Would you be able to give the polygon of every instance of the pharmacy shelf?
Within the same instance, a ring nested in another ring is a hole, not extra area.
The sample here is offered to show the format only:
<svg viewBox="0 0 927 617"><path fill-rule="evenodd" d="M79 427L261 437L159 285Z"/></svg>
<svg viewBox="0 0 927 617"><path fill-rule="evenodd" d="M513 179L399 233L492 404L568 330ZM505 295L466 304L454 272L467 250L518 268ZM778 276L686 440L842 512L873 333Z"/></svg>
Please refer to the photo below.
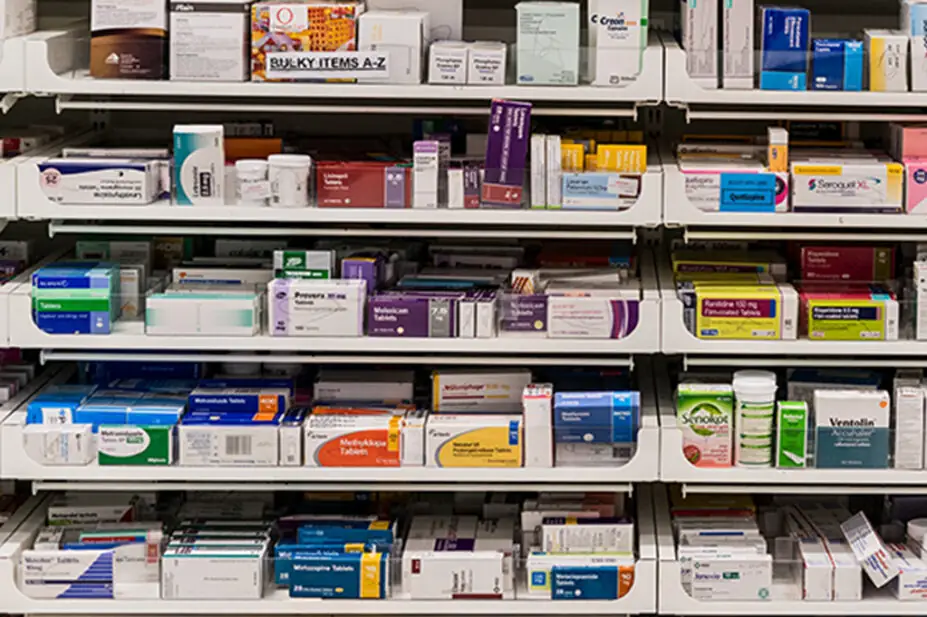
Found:
<svg viewBox="0 0 927 617"><path fill-rule="evenodd" d="M299 352L367 354L373 359L375 354L389 354L403 357L410 362L416 362L416 354L432 354L426 360L441 363L433 356L446 354L451 362L456 354L485 355L489 361L494 357L525 355L521 362L527 365L544 360L541 356L603 356L627 354L650 354L660 349L660 297L652 255L645 250L641 260L642 295L639 307L639 324L629 335L621 339L570 339L527 336L504 336L478 339L460 338L318 337L277 337L264 334L251 337L203 336L148 336L141 321L116 322L109 335L52 335L41 331L32 320L31 279L13 286L6 298L10 345L25 349L103 351L150 351L154 355L170 351L281 352ZM0 294L0 306L5 299Z"/></svg>
<svg viewBox="0 0 927 617"><path fill-rule="evenodd" d="M668 615L705 616L739 615L806 615L810 616L833 615L887 616L924 614L922 603L898 601L893 596L889 585L879 590L865 583L863 601L849 602L833 602L803 601L797 597L799 590L793 585L774 582L771 601L743 601L721 600L711 601L694 599L682 585L679 560L678 562L668 500L665 487L654 487L654 504L658 550L659 570L658 613Z"/></svg>
<svg viewBox="0 0 927 617"><path fill-rule="evenodd" d="M45 509L41 504L33 509L0 547L0 593L4 599L4 609L12 613L36 615L282 615L292 614L343 615L603 615L656 613L657 585L657 543L649 487L642 490L638 503L638 558L633 586L622 599L611 601L552 601L541 599L450 601L411 600L394 597L388 600L338 600L290 599L285 590L273 590L261 600L186 600L130 599L97 600L89 599L36 599L26 596L17 585L20 555L29 547L45 521Z"/></svg>
<svg viewBox="0 0 927 617"><path fill-rule="evenodd" d="M674 395L669 379L669 373L664 364L658 363L654 372L660 419L660 478L662 482L682 484L685 493L782 493L845 494L850 491L856 494L875 492L881 494L889 487L896 493L922 493L927 484L927 470L865 469L810 469L707 468L693 466L683 455L683 433L677 422Z"/></svg>
<svg viewBox="0 0 927 617"><path fill-rule="evenodd" d="M40 267L53 262L67 254L71 245L58 243L52 246L51 251L47 256L15 277L5 284L0 285L0 347L9 347L9 325L10 321L8 313L10 294L22 284L28 284L31 280L31 274Z"/></svg>
<svg viewBox="0 0 927 617"><path fill-rule="evenodd" d="M259 485L267 491L293 484L332 488L332 482L342 487L346 483L366 486L368 490L388 490L382 486L389 483L396 490L461 490L461 484L492 486L496 490L562 490L575 493L579 481L589 490L628 491L632 483L657 481L659 465L659 430L656 392L647 379L641 381L642 406L636 453L625 465L610 467L574 467L497 469L408 467L398 468L234 467L128 466L101 466L95 463L84 466L48 466L32 459L23 446L23 430L26 425L26 404L39 385L62 382L70 376L69 370L47 371L42 382L29 388L29 392L0 407L0 418L7 416L0 426L0 478L64 484L70 490L150 490L155 482L164 490L163 483L174 483L173 490L184 490L184 483L201 484L205 481L216 488L222 483L232 483L239 489L244 485Z"/></svg>
<svg viewBox="0 0 927 617"><path fill-rule="evenodd" d="M203 232L228 232L228 227L215 227L215 224L261 223L268 224L288 223L313 225L314 233L323 234L327 231L316 226L347 226L382 225L432 228L438 226L449 229L448 234L465 229L507 226L519 229L535 228L569 237L579 228L587 228L605 238L613 238L615 229L658 226L661 222L662 195L663 183L659 165L643 175L640 197L635 205L624 211L445 209L438 210L370 208L272 208L228 206L224 207L192 207L172 206L167 201L145 206L122 206L110 205L88 206L58 204L48 199L40 187L38 165L40 159L28 159L16 168L16 214L19 218L62 221L94 220L99 233L112 233L112 226L107 224L117 221L133 222L210 224L214 227ZM253 229L236 227L234 231L238 234L255 233ZM158 233L149 225L138 229L145 233ZM293 234L292 227L279 230L285 234ZM164 226L164 233L171 233L171 226Z"/></svg>
<svg viewBox="0 0 927 617"><path fill-rule="evenodd" d="M656 105L662 100L662 76L663 48L655 35L644 52L640 78L630 86L622 88L517 86L459 86L383 84L331 84L240 82L195 82L93 79L88 75L87 34L72 30L43 31L31 35L26 44L26 92L59 96L59 109L164 109L243 110L243 106L228 102L256 98L262 101L254 110L273 111L329 111L335 113L367 113L378 110L384 113L408 113L429 108L438 109L449 101L464 107L460 113L476 112L485 113L492 99L512 99L535 102L534 114L565 115L635 115L636 104ZM291 104L274 107L268 102L273 99L287 99ZM99 101L79 101L72 97L82 97L107 97Z"/></svg>
<svg viewBox="0 0 927 617"><path fill-rule="evenodd" d="M25 45L26 37L16 37L0 41L0 112L7 113L22 95L25 90Z"/></svg>
<svg viewBox="0 0 927 617"><path fill-rule="evenodd" d="M927 118L923 111L927 104L927 92L855 92L746 90L705 88L689 76L686 66L686 53L671 35L662 34L665 50L665 100L669 105L686 109L689 120L704 119L760 119L781 120L785 119L878 121L897 120L922 121ZM811 112L818 107L819 113Z"/></svg>
<svg viewBox="0 0 927 617"><path fill-rule="evenodd" d="M665 225L672 227L684 227L690 239L708 239L707 234L700 232L700 228L723 228L710 236L715 239L744 239L745 233L760 239L799 239L803 237L831 236L837 233L848 238L857 238L868 241L875 240L865 233L878 230L907 231L919 231L927 241L927 214L842 214L786 212L722 212L701 210L687 198L685 187L685 175L671 158L663 167L664 192L663 219ZM811 230L816 228L823 231L801 233L798 229ZM756 234L748 230L760 230Z"/></svg>
<svg viewBox="0 0 927 617"><path fill-rule="evenodd" d="M864 363L878 356L897 358L927 357L927 340L863 341L817 341L805 339L787 340L754 340L730 339L714 340L698 338L685 327L683 316L684 307L675 290L671 268L667 259L663 259L659 266L661 294L661 330L662 350L663 354L680 354L688 356L721 356L729 358L763 356L790 356L791 366L808 365L811 358L841 357L847 365L858 359Z"/></svg>

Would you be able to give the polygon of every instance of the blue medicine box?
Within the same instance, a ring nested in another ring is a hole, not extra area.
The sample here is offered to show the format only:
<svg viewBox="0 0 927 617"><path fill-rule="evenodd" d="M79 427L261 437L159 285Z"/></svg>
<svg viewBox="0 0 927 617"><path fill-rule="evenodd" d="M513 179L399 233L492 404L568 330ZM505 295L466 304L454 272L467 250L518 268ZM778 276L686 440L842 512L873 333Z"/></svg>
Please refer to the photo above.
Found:
<svg viewBox="0 0 927 617"><path fill-rule="evenodd" d="M812 63L811 90L862 91L864 49L861 41L838 39L815 39L812 43Z"/></svg>
<svg viewBox="0 0 927 617"><path fill-rule="evenodd" d="M29 402L27 409L27 424L69 424L73 423L74 414L80 405L85 402L95 390L97 386L87 385L58 385L48 387Z"/></svg>
<svg viewBox="0 0 927 617"><path fill-rule="evenodd" d="M765 71L760 74L760 90L788 91L802 91L807 90L807 77L805 72L787 72Z"/></svg>
<svg viewBox="0 0 927 617"><path fill-rule="evenodd" d="M761 8L762 14L761 55L761 74L767 72L802 73L807 72L810 32L810 10L799 8L766 6Z"/></svg>
<svg viewBox="0 0 927 617"><path fill-rule="evenodd" d="M188 409L191 414L202 413L230 413L243 414L266 417L271 414L283 413L287 410L290 391L283 388L219 388L199 387L190 394L188 400Z"/></svg>
<svg viewBox="0 0 927 617"><path fill-rule="evenodd" d="M619 596L619 572L617 566L606 566L552 566L550 573L551 600L616 600Z"/></svg>
<svg viewBox="0 0 927 617"><path fill-rule="evenodd" d="M606 391L604 392L557 392L554 397L554 429L555 441L559 443L632 443L636 442L640 411L640 393L635 391Z"/></svg>

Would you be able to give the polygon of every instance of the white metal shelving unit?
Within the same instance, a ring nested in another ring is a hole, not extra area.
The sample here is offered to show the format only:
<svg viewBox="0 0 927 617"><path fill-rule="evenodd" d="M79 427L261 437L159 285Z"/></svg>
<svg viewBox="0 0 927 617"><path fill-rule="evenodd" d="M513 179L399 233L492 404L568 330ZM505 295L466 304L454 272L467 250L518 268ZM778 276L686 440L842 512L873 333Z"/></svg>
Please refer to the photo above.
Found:
<svg viewBox="0 0 927 617"><path fill-rule="evenodd" d="M25 90L25 42L27 37L24 36L0 40L0 112L6 114L23 94Z"/></svg>
<svg viewBox="0 0 927 617"><path fill-rule="evenodd" d="M652 498L649 486L641 490L637 500L638 540L638 556L633 587L622 599L611 601L592 601L560 602L540 599L445 601L408 600L397 597L387 600L330 600L292 599L282 590L274 591L261 600L209 601L145 599L78 600L41 600L28 597L19 589L17 572L22 551L28 548L45 521L45 509L41 500L32 500L30 508L22 508L17 514L18 519L13 532L5 535L0 528L0 537L7 537L0 547L0 594L4 599L4 610L14 614L45 615L283 615L287 614L348 615L437 615L442 614L465 615L606 615L655 613L657 588L657 544Z"/></svg>
<svg viewBox="0 0 927 617"><path fill-rule="evenodd" d="M26 45L26 92L58 96L58 109L115 109L138 110L175 109L214 111L230 111L350 113L426 113L430 107L432 113L485 114L492 99L501 98L531 101L537 106L531 112L537 115L573 116L635 117L638 104L656 105L663 99L663 47L655 34L644 52L641 75L636 82L624 88L580 87L483 86L395 85L267 83L255 82L210 84L208 88L199 83L171 81L114 80L92 79L88 75L87 34L76 30L43 31L30 35ZM440 107L441 103L450 100L461 102L457 107ZM265 101L275 99L287 101L271 106ZM233 98L236 103L218 101ZM265 103L244 103L250 99Z"/></svg>

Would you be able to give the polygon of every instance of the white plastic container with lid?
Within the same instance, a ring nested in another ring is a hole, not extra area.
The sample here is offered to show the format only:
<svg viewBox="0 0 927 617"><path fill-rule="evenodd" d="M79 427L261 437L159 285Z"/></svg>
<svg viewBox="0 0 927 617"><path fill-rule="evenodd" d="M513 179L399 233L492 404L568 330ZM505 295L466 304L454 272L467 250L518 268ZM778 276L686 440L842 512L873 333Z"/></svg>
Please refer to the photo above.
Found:
<svg viewBox="0 0 927 617"><path fill-rule="evenodd" d="M735 399L735 465L750 467L770 467L772 463L772 450L775 398L777 389L776 376L773 372L757 370L744 370L733 373L733 387Z"/></svg>
<svg viewBox="0 0 927 617"><path fill-rule="evenodd" d="M271 194L270 207L291 208L309 207L309 176L313 162L309 155L297 154L273 154L268 157Z"/></svg>
<svg viewBox="0 0 927 617"><path fill-rule="evenodd" d="M243 159L235 162L237 203L242 206L253 207L267 207L270 194L270 184L268 180L268 161L256 159Z"/></svg>

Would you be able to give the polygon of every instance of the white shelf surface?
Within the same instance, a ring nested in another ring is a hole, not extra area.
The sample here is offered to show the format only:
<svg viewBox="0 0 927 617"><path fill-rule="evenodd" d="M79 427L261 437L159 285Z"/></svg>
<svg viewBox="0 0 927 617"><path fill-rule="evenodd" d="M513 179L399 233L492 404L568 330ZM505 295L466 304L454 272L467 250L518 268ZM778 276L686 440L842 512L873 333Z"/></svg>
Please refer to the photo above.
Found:
<svg viewBox="0 0 927 617"><path fill-rule="evenodd" d="M889 108L922 108L927 106L927 92L840 92L807 90L803 91L780 91L753 89L712 89L703 87L690 77L686 68L686 53L671 35L664 35L665 55L665 101L671 105L682 106L697 104L736 107L772 107L795 106L810 107L814 106L829 107L864 107L879 111Z"/></svg>
<svg viewBox="0 0 927 617"><path fill-rule="evenodd" d="M326 84L258 82L197 82L96 79L89 77L86 62L87 33L76 30L41 31L30 36L26 44L26 91L31 93L120 97L146 97L197 99L220 98L252 98L328 99L336 107L353 100L457 102L489 102L494 99L511 99L543 103L604 104L624 102L658 104L662 99L663 83L662 79L663 47L655 35L644 53L640 78L630 86L618 88L585 86L570 87L552 86L459 86L391 84Z"/></svg>
<svg viewBox="0 0 927 617"><path fill-rule="evenodd" d="M858 214L848 213L758 212L754 213L705 211L700 209L687 198L685 190L685 176L679 169L674 160L670 159L663 167L664 193L663 221L667 226L682 227L764 228L772 230L787 228L825 228L831 231L862 230L927 230L927 215L862 213ZM738 239L737 230L730 230L731 239Z"/></svg>
<svg viewBox="0 0 927 617"><path fill-rule="evenodd" d="M29 159L16 167L16 215L20 218L50 220L76 220L219 223L296 223L360 225L370 224L464 226L483 227L490 226L611 228L656 227L661 223L663 181L659 164L644 174L639 200L633 207L622 211L542 210L442 209L438 210L370 208L270 208L230 206L222 207L192 207L172 206L166 201L144 206L66 205L55 203L46 197L39 184L38 159ZM4 166L0 163L0 174Z"/></svg>
<svg viewBox="0 0 927 617"><path fill-rule="evenodd" d="M541 599L450 601L415 600L396 598L385 600L344 600L290 599L285 590L275 590L260 600L190 600L130 599L93 600L89 599L33 599L22 593L17 584L17 571L21 553L30 546L45 520L45 507L33 503L29 512L17 513L21 523L0 547L0 596L4 600L3 609L14 614L47 615L282 615L292 614L346 615L602 615L656 613L657 573L657 545L649 487L640 492L638 516L638 546L639 558L636 564L634 585L622 599L611 601L553 601Z"/></svg>
<svg viewBox="0 0 927 617"><path fill-rule="evenodd" d="M0 40L0 94L7 93L18 93L25 90L25 64L26 36L23 36Z"/></svg>

